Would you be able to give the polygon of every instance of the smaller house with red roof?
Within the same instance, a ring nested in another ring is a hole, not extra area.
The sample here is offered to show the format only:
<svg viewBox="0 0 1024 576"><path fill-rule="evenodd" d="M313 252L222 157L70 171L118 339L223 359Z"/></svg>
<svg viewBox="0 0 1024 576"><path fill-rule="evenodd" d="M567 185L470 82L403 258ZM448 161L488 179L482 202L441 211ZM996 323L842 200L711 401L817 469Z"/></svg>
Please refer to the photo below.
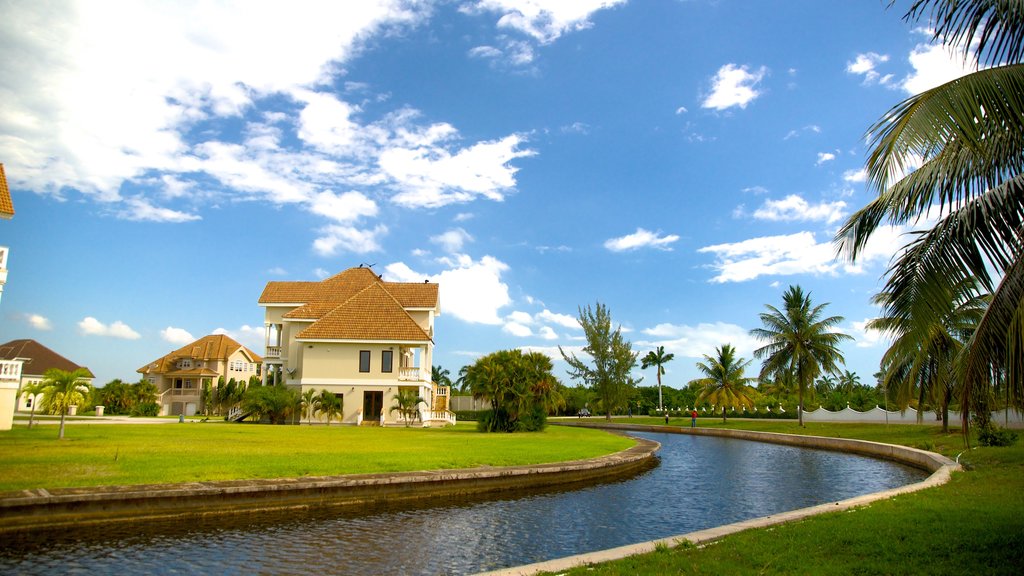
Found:
<svg viewBox="0 0 1024 576"><path fill-rule="evenodd" d="M147 380L157 386L159 396L157 401L161 408L160 415L193 415L203 410L203 387L216 388L221 379L226 383L233 379L238 382L248 382L252 376L258 376L262 358L227 335L215 334L203 337L145 365L137 370Z"/></svg>
<svg viewBox="0 0 1024 576"><path fill-rule="evenodd" d="M440 313L438 283L386 282L368 267L352 268L318 282L268 282L257 303L265 309L266 349L264 356L264 375L301 392L331 393L343 400L342 424L402 425L401 412L395 409L399 391L415 392L423 400L418 409L424 426L454 424L455 418L448 405L448 388L432 382L431 371L434 342L434 320Z"/></svg>
<svg viewBox="0 0 1024 576"><path fill-rule="evenodd" d="M88 372L88 378L84 379L91 385L94 376L89 369L74 362L32 339L16 339L0 345L0 360L12 361L17 359L22 361L22 365L16 411L30 411L41 399L41 395L35 396L19 392L26 385L41 382L44 378L45 372L51 369L57 369L69 372L82 368Z"/></svg>

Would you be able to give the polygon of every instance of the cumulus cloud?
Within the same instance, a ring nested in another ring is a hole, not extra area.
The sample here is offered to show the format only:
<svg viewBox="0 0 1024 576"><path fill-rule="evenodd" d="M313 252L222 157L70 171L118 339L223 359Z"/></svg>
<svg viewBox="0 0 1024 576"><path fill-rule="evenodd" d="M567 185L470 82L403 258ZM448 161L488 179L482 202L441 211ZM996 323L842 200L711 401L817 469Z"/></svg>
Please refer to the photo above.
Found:
<svg viewBox="0 0 1024 576"><path fill-rule="evenodd" d="M798 195L790 195L780 200L767 199L752 215L757 219L773 221L823 221L830 224L842 219L845 215L846 203L842 201L828 202L823 201L813 205Z"/></svg>
<svg viewBox="0 0 1024 576"><path fill-rule="evenodd" d="M834 153L826 152L819 152L817 155L816 165L821 165L827 162L834 160L836 157Z"/></svg>
<svg viewBox="0 0 1024 576"><path fill-rule="evenodd" d="M313 250L322 256L331 256L340 251L362 254L379 251L382 249L378 241L379 237L388 232L387 226L379 225L370 230L362 230L352 226L332 225L320 229L320 235L313 243Z"/></svg>
<svg viewBox="0 0 1024 576"><path fill-rule="evenodd" d="M854 338L856 346L862 348L872 348L889 345L890 339L888 335L883 332L870 329L867 325L872 319L865 318L863 321L853 321L845 331Z"/></svg>
<svg viewBox="0 0 1024 576"><path fill-rule="evenodd" d="M973 67L952 49L940 44L919 44L913 49L908 58L913 70L901 83L901 87L909 94L913 95L956 79L974 71Z"/></svg>
<svg viewBox="0 0 1024 576"><path fill-rule="evenodd" d="M576 330L582 329L576 317L565 314L555 313L545 308L543 311L537 314L538 321L539 320L546 323L559 325L565 328Z"/></svg>
<svg viewBox="0 0 1024 576"><path fill-rule="evenodd" d="M527 35L537 41L544 44L552 42L566 33L586 29L592 25L588 18L595 12L622 4L627 0L575 0L571 2L547 2L540 0L481 0L471 5L465 5L460 9L466 12L475 12L486 11L501 14L496 24L500 28L507 28Z"/></svg>
<svg viewBox="0 0 1024 576"><path fill-rule="evenodd" d="M193 335L184 329L168 326L168 327L160 331L160 335L163 340L176 345L184 345L192 342L196 340Z"/></svg>
<svg viewBox="0 0 1024 576"><path fill-rule="evenodd" d="M262 355L265 342L265 328L257 326L243 325L237 329L231 330L221 327L212 331L212 334L225 334L257 354Z"/></svg>
<svg viewBox="0 0 1024 576"><path fill-rule="evenodd" d="M52 323L49 319L41 315L33 313L24 314L25 321L34 329L42 331L49 331L53 329Z"/></svg>
<svg viewBox="0 0 1024 576"><path fill-rule="evenodd" d="M844 171L842 176L844 181L850 183L862 183L867 181L867 174L866 169L850 170Z"/></svg>
<svg viewBox="0 0 1024 576"><path fill-rule="evenodd" d="M649 247L664 250L672 250L670 245L679 240L679 236L672 234L662 236L660 232L651 232L639 227L635 233L620 237L607 240L604 244L605 248L613 252L618 252L629 251Z"/></svg>
<svg viewBox="0 0 1024 576"><path fill-rule="evenodd" d="M141 338L141 335L126 324L119 320L108 325L101 322L94 317L88 316L78 323L79 330L82 334L92 336L104 336L122 339L133 340Z"/></svg>
<svg viewBox="0 0 1024 576"><path fill-rule="evenodd" d="M431 237L430 241L441 246L447 253L457 253L461 251L465 243L473 241L473 237L461 228L456 228L447 231L439 235Z"/></svg>
<svg viewBox="0 0 1024 576"><path fill-rule="evenodd" d="M511 303L508 286L502 281L501 275L509 269L508 265L490 256L485 256L477 261L465 255L460 255L447 262L449 269L433 275L416 272L404 263L398 262L386 266L384 275L386 280L410 282L422 282L426 279L438 283L443 287L440 292L442 314L450 314L463 322L496 325L504 324L500 311Z"/></svg>
<svg viewBox="0 0 1024 576"><path fill-rule="evenodd" d="M734 324L721 322L695 324L694 325L663 323L640 331L650 340L638 340L633 348L638 351L663 345L667 351L679 356L702 359L705 354L712 354L715 348L727 343L735 347L739 355L751 360L754 349L764 345L750 335L748 329Z"/></svg>
<svg viewBox="0 0 1024 576"><path fill-rule="evenodd" d="M762 94L756 88L767 74L768 70L763 66L752 71L747 65L740 66L730 63L720 68L712 82L712 90L702 103L702 107L714 109L720 111L736 106L743 108Z"/></svg>
<svg viewBox="0 0 1024 576"><path fill-rule="evenodd" d="M891 75L882 76L877 70L877 67L889 60L889 56L870 52L858 54L854 60L847 63L846 71L851 74L863 76L863 84L886 83L891 79Z"/></svg>

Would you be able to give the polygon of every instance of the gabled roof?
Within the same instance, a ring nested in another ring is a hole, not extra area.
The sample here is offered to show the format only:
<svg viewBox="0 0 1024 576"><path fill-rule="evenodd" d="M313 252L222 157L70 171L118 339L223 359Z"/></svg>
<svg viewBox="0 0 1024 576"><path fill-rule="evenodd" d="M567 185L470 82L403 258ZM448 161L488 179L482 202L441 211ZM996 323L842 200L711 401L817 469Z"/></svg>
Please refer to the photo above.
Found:
<svg viewBox="0 0 1024 576"><path fill-rule="evenodd" d="M430 341L430 337L411 317L381 283L375 283L368 286L345 302L337 306L310 326L297 334L296 339L315 339L415 341Z"/></svg>
<svg viewBox="0 0 1024 576"><path fill-rule="evenodd" d="M3 165L4 164L0 163L0 217L7 219L13 218L14 213L14 209Z"/></svg>
<svg viewBox="0 0 1024 576"><path fill-rule="evenodd" d="M64 357L34 340L28 339L18 339L0 345L0 359L9 360L17 358L29 358L23 363L22 376L32 376L43 375L47 370L54 368L71 372L80 368L85 368L89 373L90 378L95 377L88 368L79 365Z"/></svg>
<svg viewBox="0 0 1024 576"><path fill-rule="evenodd" d="M186 359L208 361L218 360L227 361L230 356L240 349L255 363L262 363L262 358L247 348L225 334L216 334L203 337L166 355L151 362L136 371L142 373L167 373L176 370L176 362L180 359Z"/></svg>
<svg viewBox="0 0 1024 576"><path fill-rule="evenodd" d="M433 310L439 314L439 288L437 283L413 283L385 282L370 269L362 266L346 270L320 282L268 282L258 302L264 306L287 305L297 306L283 315L285 319L311 321L311 325L302 330L296 337L300 339L419 341L429 341L432 337L409 315L409 310Z"/></svg>

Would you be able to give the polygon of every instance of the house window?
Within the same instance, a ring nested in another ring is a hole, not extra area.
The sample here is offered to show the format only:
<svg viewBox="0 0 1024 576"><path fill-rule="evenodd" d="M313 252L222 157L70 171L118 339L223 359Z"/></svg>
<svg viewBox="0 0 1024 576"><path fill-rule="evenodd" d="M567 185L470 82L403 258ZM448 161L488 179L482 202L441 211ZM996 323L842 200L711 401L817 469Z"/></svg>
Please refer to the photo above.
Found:
<svg viewBox="0 0 1024 576"><path fill-rule="evenodd" d="M185 387L186 389L190 389L193 387L191 379L186 379L185 382Z"/></svg>
<svg viewBox="0 0 1024 576"><path fill-rule="evenodd" d="M365 350L359 352L359 372L364 373L370 372L370 351Z"/></svg>
<svg viewBox="0 0 1024 576"><path fill-rule="evenodd" d="M383 350L382 353L382 362L381 371L384 373L391 373L393 370L393 351L389 350Z"/></svg>

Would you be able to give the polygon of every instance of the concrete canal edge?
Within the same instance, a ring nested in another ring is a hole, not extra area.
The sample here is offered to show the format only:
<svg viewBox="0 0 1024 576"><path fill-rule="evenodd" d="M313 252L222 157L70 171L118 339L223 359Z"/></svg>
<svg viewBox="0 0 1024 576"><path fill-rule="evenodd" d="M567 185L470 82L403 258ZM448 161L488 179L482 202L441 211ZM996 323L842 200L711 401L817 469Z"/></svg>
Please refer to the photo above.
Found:
<svg viewBox="0 0 1024 576"><path fill-rule="evenodd" d="M859 440L736 430L603 423L581 422L559 422L560 425L591 427L622 431L637 431L723 437L852 453L895 461L931 472L929 477L920 482L884 491L800 509L651 541L482 573L476 576L524 576L547 572L557 573L577 567L606 562L655 551L658 546L674 547L686 542L699 546L748 529L761 528L797 521L816 515L863 506L874 502L944 484L950 479L952 472L961 469L957 463L939 454L913 448Z"/></svg>
<svg viewBox="0 0 1024 576"><path fill-rule="evenodd" d="M433 499L523 489L535 489L626 476L656 465L655 453L661 446L655 441L637 439L636 445L621 452L585 460L532 465L321 477L182 483L172 484L29 490L0 492L0 534L27 530L48 529L123 521L167 519L270 510L300 509L325 506L349 506Z"/></svg>

